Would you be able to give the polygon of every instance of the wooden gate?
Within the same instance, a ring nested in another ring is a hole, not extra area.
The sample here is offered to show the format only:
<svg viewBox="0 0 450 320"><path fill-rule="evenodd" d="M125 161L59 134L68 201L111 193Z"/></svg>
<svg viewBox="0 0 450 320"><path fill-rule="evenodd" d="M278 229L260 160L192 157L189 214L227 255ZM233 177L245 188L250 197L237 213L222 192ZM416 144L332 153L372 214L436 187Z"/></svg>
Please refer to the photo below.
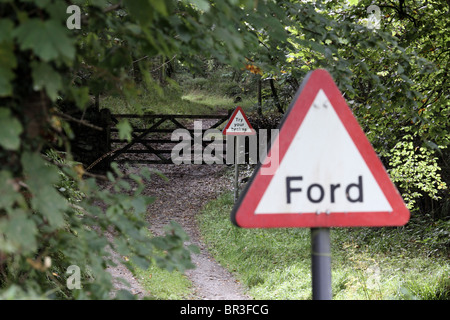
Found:
<svg viewBox="0 0 450 320"><path fill-rule="evenodd" d="M194 121L202 121L202 137L206 130L218 128L222 124L228 120L230 113L226 114L206 115L179 115L161 114L157 115L151 114L142 115L130 114L112 114L111 119L113 123L117 123L121 119L128 119L133 128L132 134L132 139L129 143L126 139L119 139L118 134L119 130L115 126L109 127L110 137L109 142L111 151L105 160L109 163L113 161L118 162L153 164L172 164L171 154L173 147L180 141L172 141L171 136L172 132L177 129L183 129L188 131L192 138L190 143L194 144ZM202 148L206 147L206 143L202 141Z"/></svg>

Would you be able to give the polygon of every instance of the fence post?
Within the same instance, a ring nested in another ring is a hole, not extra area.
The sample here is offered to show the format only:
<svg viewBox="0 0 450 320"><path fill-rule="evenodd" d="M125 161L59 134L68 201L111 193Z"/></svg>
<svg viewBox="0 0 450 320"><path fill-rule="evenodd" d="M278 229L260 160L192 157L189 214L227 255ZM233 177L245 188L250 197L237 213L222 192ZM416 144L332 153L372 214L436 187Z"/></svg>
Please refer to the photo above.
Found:
<svg viewBox="0 0 450 320"><path fill-rule="evenodd" d="M111 151L111 124L112 126L111 114L110 110L106 108L100 110L100 125L104 130L103 134L103 138L104 144L100 146L101 150L101 154L105 154ZM101 165L102 169L107 170L110 168L111 161L109 155L107 158L103 160Z"/></svg>

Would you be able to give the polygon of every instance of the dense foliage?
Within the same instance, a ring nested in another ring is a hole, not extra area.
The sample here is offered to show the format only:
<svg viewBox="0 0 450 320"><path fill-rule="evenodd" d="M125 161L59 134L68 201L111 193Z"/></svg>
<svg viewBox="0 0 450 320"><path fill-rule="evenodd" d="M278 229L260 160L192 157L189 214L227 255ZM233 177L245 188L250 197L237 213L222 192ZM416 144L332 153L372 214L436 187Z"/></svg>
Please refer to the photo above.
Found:
<svg viewBox="0 0 450 320"><path fill-rule="evenodd" d="M449 25L444 17L449 15L450 6L442 1L410 1L407 5L402 1L378 4L381 11L380 29L366 28L371 17L367 11L370 1L351 1L355 6L347 6L330 1L316 6L287 1L280 4L272 19L253 23L261 45L251 58L264 71L263 78L275 78L285 94L284 109L292 98L299 84L308 71L318 68L326 68L331 72L370 140L400 188L410 209L418 209L416 200L422 197L421 208L428 211L433 209L436 216L447 217L449 210L449 196L447 185L450 176L448 163L449 151L450 108L449 103L450 92L447 80L450 60L449 41ZM276 28L276 22L282 16L281 24L287 32L267 32ZM416 172L421 172L422 180Z"/></svg>
<svg viewBox="0 0 450 320"><path fill-rule="evenodd" d="M105 177L86 172L80 164L74 162L71 153L72 130L67 120L73 119L59 106L71 104L83 112L91 103L91 97L101 94L123 96L129 104L136 104L142 87L135 84L137 72L147 88L157 90L150 69L152 58L159 57L162 62L175 58L195 70L200 55L239 69L244 68L281 87L279 105L288 100L308 71L319 67L326 68L331 72L375 147L385 162L412 206L417 198L427 196L430 200L422 205L422 209L434 209L438 217L448 215L448 196L449 92L448 87L449 45L448 4L440 1L401 1L380 5L383 14L380 29L369 29L366 25L368 0L349 6L329 1L319 2L235 0L220 1L106 0L78 1L32 0L0 0L0 297L109 298L111 279L105 268L112 263L108 249L112 248L143 268L154 261L167 269L192 267L189 258L190 248L183 247L185 233L176 225L169 226L166 237L148 238L145 216L147 205L153 200L141 195L143 178L150 179L150 172L124 174L116 167ZM78 265L82 271L82 289L70 291L66 286L66 270L69 265ZM73 3L81 8L80 29L68 29L66 23L72 12L66 10ZM105 236L106 229L115 235L111 243ZM418 182L418 170L428 178ZM123 123L121 133L126 136L128 126ZM165 252L162 257L154 252Z"/></svg>

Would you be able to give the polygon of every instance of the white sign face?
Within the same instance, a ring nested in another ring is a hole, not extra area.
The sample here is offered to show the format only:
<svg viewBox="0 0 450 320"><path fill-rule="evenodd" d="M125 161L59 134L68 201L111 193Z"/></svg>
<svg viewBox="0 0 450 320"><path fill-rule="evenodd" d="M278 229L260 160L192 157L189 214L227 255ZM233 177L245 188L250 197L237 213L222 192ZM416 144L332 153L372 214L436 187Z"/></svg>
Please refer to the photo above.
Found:
<svg viewBox="0 0 450 320"><path fill-rule="evenodd" d="M227 125L225 134L233 135L234 134L254 134L254 130L250 127L248 122L242 112L241 109L238 109L234 116L234 117L229 125Z"/></svg>
<svg viewBox="0 0 450 320"><path fill-rule="evenodd" d="M349 134L340 119L323 90L319 90L300 127L296 133L287 151L255 210L255 214L275 214L280 213L287 214L345 212L375 212L380 211L391 212L392 208Z"/></svg>

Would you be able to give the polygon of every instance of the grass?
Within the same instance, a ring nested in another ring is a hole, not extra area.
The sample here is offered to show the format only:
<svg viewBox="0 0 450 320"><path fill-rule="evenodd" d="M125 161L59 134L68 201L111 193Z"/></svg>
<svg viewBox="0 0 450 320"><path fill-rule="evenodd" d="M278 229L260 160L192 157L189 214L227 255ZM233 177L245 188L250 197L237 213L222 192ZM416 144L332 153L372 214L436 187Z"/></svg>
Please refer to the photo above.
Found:
<svg viewBox="0 0 450 320"><path fill-rule="evenodd" d="M241 106L245 110L249 110L255 105L256 101L253 99L244 96L243 100L236 103L235 104L234 99L226 96L205 94L207 93L196 90L189 92L182 96L182 100L190 102L194 104L199 104L213 107L214 106L220 106L220 108L228 110L229 109L234 109L237 105Z"/></svg>
<svg viewBox="0 0 450 320"><path fill-rule="evenodd" d="M446 250L439 246L437 251L420 242L417 233L417 225L410 228L335 228L331 229L332 255L332 287L334 299L450 299L450 266ZM232 226L229 220L229 216L233 203L232 193L227 193L206 205L199 219L201 231L211 251L217 260L235 274L248 289L248 293L257 299L311 299L310 244L310 229L242 229Z"/></svg>
<svg viewBox="0 0 450 320"><path fill-rule="evenodd" d="M162 300L177 300L188 299L191 295L191 291L192 283L184 274L177 270L169 271L158 266L153 258L151 265L145 270L130 261L133 267L132 272L136 279L146 292L150 294L149 299ZM147 236L150 237L154 236L148 229ZM162 254L162 252L157 250L158 255Z"/></svg>
<svg viewBox="0 0 450 320"><path fill-rule="evenodd" d="M109 108L114 113L137 113L139 112L155 114L211 114L225 111L229 109L234 109L237 105L241 105L245 109L250 109L255 103L254 99L244 96L243 100L238 103L234 103L234 99L225 95L215 94L200 90L191 90L184 92L176 83L162 88L157 87L152 91L141 89L137 98L128 103L123 97L111 96L101 97L100 102L101 108Z"/></svg>
<svg viewBox="0 0 450 320"><path fill-rule="evenodd" d="M102 98L100 103L102 108L109 108L114 113L139 113L141 110L143 113L160 114L210 114L217 110L214 106L183 99L180 91L175 87L169 86L164 88L159 88L160 92L156 90L152 92L142 90L141 94L132 102L126 102L123 97L109 96Z"/></svg>
<svg viewBox="0 0 450 320"><path fill-rule="evenodd" d="M160 300L179 300L188 299L191 294L191 288L192 284L188 278L180 272L176 271L169 272L154 265L145 270L136 267L134 272L137 279L147 292L151 294L152 298Z"/></svg>

